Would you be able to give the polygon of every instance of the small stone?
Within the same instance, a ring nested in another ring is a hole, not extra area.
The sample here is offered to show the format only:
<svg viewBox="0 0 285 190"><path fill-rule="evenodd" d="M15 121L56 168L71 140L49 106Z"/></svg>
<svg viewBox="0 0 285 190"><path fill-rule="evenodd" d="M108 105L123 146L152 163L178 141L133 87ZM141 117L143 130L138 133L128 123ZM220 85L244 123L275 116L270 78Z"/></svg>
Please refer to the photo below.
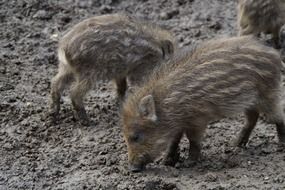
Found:
<svg viewBox="0 0 285 190"><path fill-rule="evenodd" d="M96 139L93 137L89 137L88 141L94 142L93 141Z"/></svg>
<svg viewBox="0 0 285 190"><path fill-rule="evenodd" d="M8 150L12 150L13 148L12 144L8 143L5 143L3 146L4 149Z"/></svg>
<svg viewBox="0 0 285 190"><path fill-rule="evenodd" d="M222 26L220 22L214 22L216 23L212 23L209 27L209 28L217 30L219 30L223 27Z"/></svg>
<svg viewBox="0 0 285 190"><path fill-rule="evenodd" d="M98 164L101 165L105 165L106 163L106 158L102 157L98 159Z"/></svg>
<svg viewBox="0 0 285 190"><path fill-rule="evenodd" d="M272 180L276 183L280 183L280 184L284 182L284 180L283 176L280 176L275 178Z"/></svg>
<svg viewBox="0 0 285 190"><path fill-rule="evenodd" d="M108 151L107 149L103 149L103 150L99 152L99 155L105 155L109 152Z"/></svg>
<svg viewBox="0 0 285 190"><path fill-rule="evenodd" d="M187 0L177 0L177 2L179 6L183 5L187 3Z"/></svg>
<svg viewBox="0 0 285 190"><path fill-rule="evenodd" d="M106 5L102 5L100 8L100 12L103 14L110 13L112 13L113 9L111 6Z"/></svg>
<svg viewBox="0 0 285 190"><path fill-rule="evenodd" d="M50 14L49 15L47 11L43 10L40 10L36 12L33 16L33 18L41 19L42 20L46 20L51 19L52 16Z"/></svg>
<svg viewBox="0 0 285 190"><path fill-rule="evenodd" d="M178 177L179 175L179 171L178 170L174 170L172 174L174 178L175 177Z"/></svg>
<svg viewBox="0 0 285 190"><path fill-rule="evenodd" d="M201 35L201 30L197 30L194 35L196 37L200 37Z"/></svg>
<svg viewBox="0 0 285 190"><path fill-rule="evenodd" d="M87 8L92 6L92 1L88 1L84 0L86 1L78 1L78 7L83 8Z"/></svg>
<svg viewBox="0 0 285 190"><path fill-rule="evenodd" d="M17 101L15 97L10 97L8 100L9 103L15 103Z"/></svg>
<svg viewBox="0 0 285 190"><path fill-rule="evenodd" d="M27 107L31 107L32 105L32 103L31 102L27 102L26 105Z"/></svg>
<svg viewBox="0 0 285 190"><path fill-rule="evenodd" d="M214 173L209 172L209 173L206 174L206 181L209 182L216 182L218 180L218 176Z"/></svg>
<svg viewBox="0 0 285 190"><path fill-rule="evenodd" d="M174 10L169 12L168 13L168 14L170 18L170 19L179 14L181 12L177 9Z"/></svg>
<svg viewBox="0 0 285 190"><path fill-rule="evenodd" d="M169 19L168 16L169 15L165 12L161 12L163 13L160 13L159 18L163 20L165 20Z"/></svg>
<svg viewBox="0 0 285 190"><path fill-rule="evenodd" d="M182 36L178 38L180 39L177 41L181 42L184 42L184 38Z"/></svg>
<svg viewBox="0 0 285 190"><path fill-rule="evenodd" d="M179 10L177 9L167 12L161 12L159 16L160 19L164 20L168 20L179 14Z"/></svg>
<svg viewBox="0 0 285 190"><path fill-rule="evenodd" d="M273 153L271 152L273 151L269 148L263 148L262 151L262 153L267 154Z"/></svg>
<svg viewBox="0 0 285 190"><path fill-rule="evenodd" d="M59 35L57 34L52 34L50 37L50 39L54 41L58 41Z"/></svg>
<svg viewBox="0 0 285 190"><path fill-rule="evenodd" d="M63 18L62 16L60 20L65 23L69 23L72 19L71 17L67 16L63 16Z"/></svg>

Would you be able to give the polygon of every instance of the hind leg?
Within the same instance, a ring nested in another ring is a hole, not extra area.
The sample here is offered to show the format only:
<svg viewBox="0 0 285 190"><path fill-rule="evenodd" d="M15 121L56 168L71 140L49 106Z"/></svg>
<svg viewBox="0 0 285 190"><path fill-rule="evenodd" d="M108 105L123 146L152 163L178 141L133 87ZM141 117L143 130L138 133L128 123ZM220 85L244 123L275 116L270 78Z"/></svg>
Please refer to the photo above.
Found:
<svg viewBox="0 0 285 190"><path fill-rule="evenodd" d="M259 113L255 110L246 110L245 115L246 119L246 123L244 127L240 133L237 140L236 145L240 147L242 147L246 145L249 139L250 135L252 131L256 125L259 115Z"/></svg>
<svg viewBox="0 0 285 190"><path fill-rule="evenodd" d="M83 99L87 92L91 89L92 85L92 80L89 78L85 76L79 76L77 77L76 78L76 82L74 86L72 87L71 92L71 99L74 111L74 117L83 125L88 126L89 124L89 119L87 115L86 111L84 107Z"/></svg>
<svg viewBox="0 0 285 190"><path fill-rule="evenodd" d="M276 118L275 116L275 122L274 122L276 126L277 133L279 141L279 142L284 143L285 143L285 128L284 117L284 113L281 105L279 104L276 109L277 110L275 114Z"/></svg>
<svg viewBox="0 0 285 190"><path fill-rule="evenodd" d="M60 101L61 95L64 90L73 80L73 76L70 70L65 66L61 63L60 62L59 69L59 70L56 76L52 79L51 86L50 99L49 112L49 116L51 116L54 121L57 120L60 108Z"/></svg>
<svg viewBox="0 0 285 190"><path fill-rule="evenodd" d="M285 131L284 114L282 106L281 101L276 101L280 99L276 98L273 105L271 109L271 112L268 114L266 115L269 117L270 121L274 123L276 126L277 133L279 140L279 142L284 143L285 143Z"/></svg>

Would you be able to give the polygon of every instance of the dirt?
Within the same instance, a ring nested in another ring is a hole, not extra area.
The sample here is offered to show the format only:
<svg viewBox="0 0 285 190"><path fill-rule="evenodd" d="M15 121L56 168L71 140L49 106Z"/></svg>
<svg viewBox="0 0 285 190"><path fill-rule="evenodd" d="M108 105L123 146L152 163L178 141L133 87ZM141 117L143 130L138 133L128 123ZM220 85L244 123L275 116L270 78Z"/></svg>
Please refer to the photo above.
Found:
<svg viewBox="0 0 285 190"><path fill-rule="evenodd" d="M0 189L75 189L144 189L149 190L162 189L166 190L179 189L285 189L285 149L278 144L275 128L261 119L251 137L248 146L243 149L234 149L230 146L244 122L242 117L227 119L209 125L206 137L203 143L203 157L196 165L187 164L188 149L186 138L181 144L181 158L175 167L165 167L158 162L148 166L146 171L139 173L129 173L128 168L126 147L122 135L118 105L112 84L100 84L98 88L93 89L86 98L86 106L92 121L92 125L88 127L81 126L73 119L70 100L66 94L63 98L59 124L50 126L46 123L46 116L50 81L56 72L58 62L56 52L58 39L65 30L79 21L90 16L123 11L131 13L143 18L149 19L173 31L181 47L185 46L192 47L199 42L221 36L233 36L237 34L236 19L236 1L224 0L134 0L127 1L111 0L66 0L56 1L48 0L44 1L30 0L0 0L0 156Z"/></svg>

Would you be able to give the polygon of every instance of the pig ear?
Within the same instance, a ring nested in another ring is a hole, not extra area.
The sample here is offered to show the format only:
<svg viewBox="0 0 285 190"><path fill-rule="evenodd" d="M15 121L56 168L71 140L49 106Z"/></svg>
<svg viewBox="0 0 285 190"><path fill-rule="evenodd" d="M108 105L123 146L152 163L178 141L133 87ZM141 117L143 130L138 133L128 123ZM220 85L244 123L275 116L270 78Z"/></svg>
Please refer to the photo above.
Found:
<svg viewBox="0 0 285 190"><path fill-rule="evenodd" d="M152 95L148 95L144 97L140 100L139 109L140 116L144 118L145 119L150 120L154 122L157 121L157 117L155 108L155 104L154 99Z"/></svg>
<svg viewBox="0 0 285 190"><path fill-rule="evenodd" d="M162 45L161 49L162 47L163 58L166 59L170 57L174 52L174 47L173 43L169 40L164 40L163 42L162 40Z"/></svg>

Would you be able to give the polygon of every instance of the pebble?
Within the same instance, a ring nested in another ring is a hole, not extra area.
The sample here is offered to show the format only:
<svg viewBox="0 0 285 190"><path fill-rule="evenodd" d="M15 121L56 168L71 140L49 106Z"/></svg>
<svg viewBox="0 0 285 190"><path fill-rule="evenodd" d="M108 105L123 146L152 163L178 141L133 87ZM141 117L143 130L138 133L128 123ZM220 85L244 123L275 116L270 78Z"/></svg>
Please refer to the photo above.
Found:
<svg viewBox="0 0 285 190"><path fill-rule="evenodd" d="M178 177L179 175L179 171L178 170L174 170L172 173L173 178L174 177Z"/></svg>
<svg viewBox="0 0 285 190"><path fill-rule="evenodd" d="M13 148L12 144L8 143L5 143L3 146L4 149L8 150L12 150Z"/></svg>
<svg viewBox="0 0 285 190"><path fill-rule="evenodd" d="M59 36L56 32L54 35L53 33L50 37L50 39L54 41L58 41L59 37Z"/></svg>
<svg viewBox="0 0 285 190"><path fill-rule="evenodd" d="M200 37L201 35L201 30L197 30L194 35L196 37Z"/></svg>
<svg viewBox="0 0 285 190"><path fill-rule="evenodd" d="M207 182L216 182L218 180L218 176L214 173L211 172L207 173L205 177Z"/></svg>
<svg viewBox="0 0 285 190"><path fill-rule="evenodd" d="M100 11L102 14L111 13L112 13L113 9L111 6L107 5L103 5L100 7Z"/></svg>
<svg viewBox="0 0 285 190"><path fill-rule="evenodd" d="M33 16L33 18L41 19L42 20L46 20L51 19L52 16L46 11L44 10L40 10L36 12Z"/></svg>
<svg viewBox="0 0 285 190"><path fill-rule="evenodd" d="M177 2L179 6L183 5L187 3L187 0L177 0Z"/></svg>
<svg viewBox="0 0 285 190"><path fill-rule="evenodd" d="M168 16L166 12L162 12L161 14L160 12L159 18L163 20L167 20L168 18Z"/></svg>
<svg viewBox="0 0 285 190"><path fill-rule="evenodd" d="M173 10L168 12L161 12L159 16L160 19L163 20L168 20L172 18L180 13L178 9Z"/></svg>
<svg viewBox="0 0 285 190"><path fill-rule="evenodd" d="M92 142L96 139L93 137L94 136L90 137L89 136L88 141Z"/></svg>
<svg viewBox="0 0 285 190"><path fill-rule="evenodd" d="M222 29L222 26L220 22L215 22L213 23L208 27L212 29L218 30Z"/></svg>

